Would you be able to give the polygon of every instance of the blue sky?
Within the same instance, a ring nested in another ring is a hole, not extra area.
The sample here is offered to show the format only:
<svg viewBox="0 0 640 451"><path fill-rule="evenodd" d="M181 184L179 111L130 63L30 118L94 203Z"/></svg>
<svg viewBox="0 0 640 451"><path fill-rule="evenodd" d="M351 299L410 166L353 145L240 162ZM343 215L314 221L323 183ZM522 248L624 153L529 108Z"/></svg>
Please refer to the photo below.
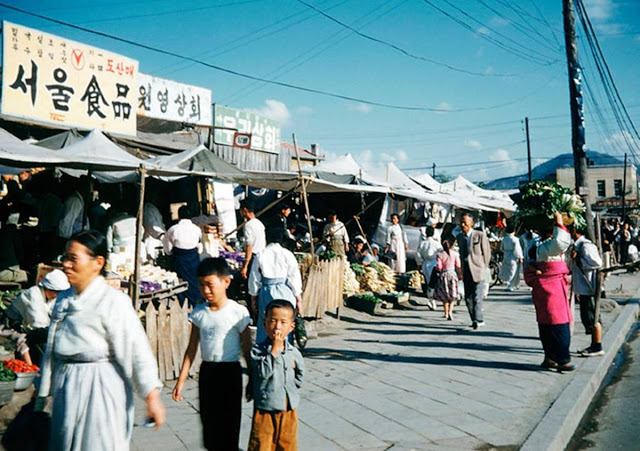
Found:
<svg viewBox="0 0 640 451"><path fill-rule="evenodd" d="M362 166L374 171L389 161L413 174L436 163L436 171L480 181L523 173L526 169L526 151L523 118L529 116L533 164L571 150L566 66L562 30L562 0L222 0L172 1L164 0L128 1L14 0L11 5L53 18L201 60L226 68L255 76L378 103L435 109L440 111L412 111L388 108L314 94L245 79L0 7L0 18L139 59L141 72L211 89L214 103L256 111L282 121L282 139L290 141L292 132L303 147L315 142L329 158L350 152ZM584 0L618 89L634 123L640 128L640 100L638 77L640 66L640 1ZM602 115L595 115L595 104L587 98L586 111L587 148L619 156L624 153L626 143L602 94L602 89L577 22L580 61Z"/></svg>

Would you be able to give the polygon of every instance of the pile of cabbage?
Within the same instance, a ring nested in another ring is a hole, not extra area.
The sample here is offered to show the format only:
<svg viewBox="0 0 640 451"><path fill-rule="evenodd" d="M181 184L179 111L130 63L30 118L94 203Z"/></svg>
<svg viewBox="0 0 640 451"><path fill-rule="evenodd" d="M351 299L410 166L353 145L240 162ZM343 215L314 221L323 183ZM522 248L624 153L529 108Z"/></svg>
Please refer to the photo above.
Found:
<svg viewBox="0 0 640 451"><path fill-rule="evenodd" d="M568 223L572 223L578 228L584 228L586 224L584 212L585 212L585 206L580 197L573 191L554 182L548 181L532 181L520 187L521 199L518 203L518 208L517 215L520 220L534 229L541 219L549 219L549 224L553 224L554 212L556 211L567 214Z"/></svg>

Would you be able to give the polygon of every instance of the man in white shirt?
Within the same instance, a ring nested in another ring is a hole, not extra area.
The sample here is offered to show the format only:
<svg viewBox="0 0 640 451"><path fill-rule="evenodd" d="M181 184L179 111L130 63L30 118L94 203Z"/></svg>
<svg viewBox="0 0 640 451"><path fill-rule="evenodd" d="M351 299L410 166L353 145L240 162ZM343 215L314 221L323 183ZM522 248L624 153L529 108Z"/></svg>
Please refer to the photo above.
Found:
<svg viewBox="0 0 640 451"><path fill-rule="evenodd" d="M574 228L572 235L574 246L571 254L570 267L572 275L572 287L579 300L581 320L587 333L591 335L591 345L579 353L584 357L591 357L605 355L602 346L602 325L595 317L595 302L594 297L596 286L597 269L602 266L602 259L595 244L586 238L581 230Z"/></svg>
<svg viewBox="0 0 640 451"><path fill-rule="evenodd" d="M84 213L85 205L85 201L92 189L92 179L87 176L83 176L79 179L76 190L64 201L63 210L58 226L58 234L62 239L67 240L74 234L80 231L85 227L90 228L88 218L87 220Z"/></svg>
<svg viewBox="0 0 640 451"><path fill-rule="evenodd" d="M256 218L254 205L250 202L243 202L240 209L240 213L245 220L244 230L245 248L245 260L241 272L241 276L246 279L248 275L252 259L264 249L266 245L265 229L264 225L260 220Z"/></svg>
<svg viewBox="0 0 640 451"><path fill-rule="evenodd" d="M327 217L328 221L323 230L323 239L328 240L331 248L337 255L345 255L349 250L349 237L344 223L337 219L337 213L334 211L329 211Z"/></svg>
<svg viewBox="0 0 640 451"><path fill-rule="evenodd" d="M174 270L181 279L187 281L189 285L186 296L190 304L193 306L201 302L202 297L199 288L197 277L197 268L200 261L198 249L198 245L202 238L202 234L201 229L192 222L190 218L190 210L188 206L184 205L178 210L179 222L170 228L163 237L163 244L165 253L173 256L173 264Z"/></svg>

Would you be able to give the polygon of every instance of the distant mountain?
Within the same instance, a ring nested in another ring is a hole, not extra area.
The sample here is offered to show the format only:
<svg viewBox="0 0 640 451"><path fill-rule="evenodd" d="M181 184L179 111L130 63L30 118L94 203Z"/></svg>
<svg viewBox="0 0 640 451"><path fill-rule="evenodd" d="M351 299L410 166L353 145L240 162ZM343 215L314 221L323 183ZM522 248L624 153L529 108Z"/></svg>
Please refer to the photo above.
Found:
<svg viewBox="0 0 640 451"><path fill-rule="evenodd" d="M532 177L535 180L548 179L555 179L556 168L573 167L573 154L567 153L558 156L537 166L532 169ZM528 176L526 173L521 175L501 178L483 183L486 189L495 189L499 190L516 189L519 187L519 181L528 181ZM588 159L592 160L594 165L604 165L623 164L623 161L610 155L593 151L587 151L586 154Z"/></svg>

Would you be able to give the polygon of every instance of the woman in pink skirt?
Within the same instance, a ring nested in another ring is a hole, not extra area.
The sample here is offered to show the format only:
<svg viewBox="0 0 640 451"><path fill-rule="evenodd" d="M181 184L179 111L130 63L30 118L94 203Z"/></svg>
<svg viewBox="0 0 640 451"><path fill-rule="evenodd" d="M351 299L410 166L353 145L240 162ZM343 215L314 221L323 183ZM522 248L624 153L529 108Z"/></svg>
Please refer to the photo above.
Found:
<svg viewBox="0 0 640 451"><path fill-rule="evenodd" d="M441 301L444 309L444 317L448 320L452 320L453 307L458 298L458 281L461 277L461 267L459 253L451 249L451 243L448 241L443 241L443 250L437 256L436 270L440 272L438 283L434 294L434 298Z"/></svg>

